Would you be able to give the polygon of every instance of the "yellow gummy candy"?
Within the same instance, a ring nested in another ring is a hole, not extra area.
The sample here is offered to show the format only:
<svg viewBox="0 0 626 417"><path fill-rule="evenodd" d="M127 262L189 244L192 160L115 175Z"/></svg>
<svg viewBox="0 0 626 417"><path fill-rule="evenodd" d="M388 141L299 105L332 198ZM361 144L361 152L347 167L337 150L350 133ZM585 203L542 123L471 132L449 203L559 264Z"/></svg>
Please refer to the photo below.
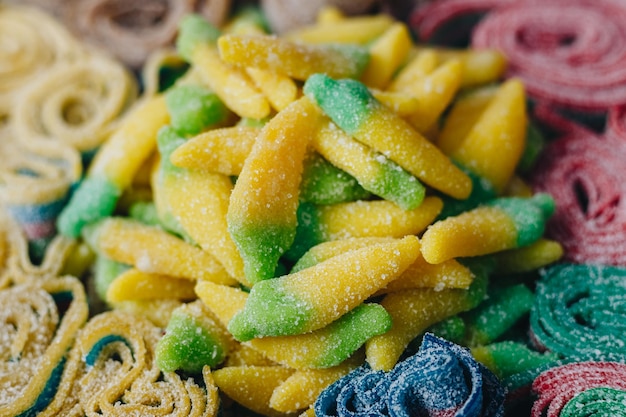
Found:
<svg viewBox="0 0 626 417"><path fill-rule="evenodd" d="M467 289L475 277L471 270L455 260L451 260L438 264L429 264L420 254L414 262L396 279L390 282L376 294L381 294L415 288L434 288L439 290L446 288L460 288ZM344 252L391 239L386 237L363 237L343 239L321 243L308 250L296 263L292 271L299 270L318 263Z"/></svg>
<svg viewBox="0 0 626 417"><path fill-rule="evenodd" d="M170 157L172 164L178 167L183 168L213 172L231 176L238 176L261 130L260 128L244 126L234 126L209 130L189 139L174 150Z"/></svg>
<svg viewBox="0 0 626 417"><path fill-rule="evenodd" d="M143 272L132 268L121 274L112 281L107 290L106 297L106 302L116 302L128 300L165 299L170 298L184 300L191 300L196 298L194 288L195 282L160 274Z"/></svg>
<svg viewBox="0 0 626 417"><path fill-rule="evenodd" d="M243 258L246 278L253 283L271 276L281 253L287 250L293 241L297 220L296 214L303 163L307 148L320 122L321 114L315 105L305 97L296 101L280 112L264 126L249 155L238 178L231 195L227 214L228 228Z"/></svg>
<svg viewBox="0 0 626 417"><path fill-rule="evenodd" d="M407 119L418 131L423 132L427 131L430 126L433 125L452 101L460 86L462 67L460 61L456 60L452 60L443 64L426 77L423 81L415 85L414 89L408 91L414 94L418 98L421 105L419 111Z"/></svg>
<svg viewBox="0 0 626 417"><path fill-rule="evenodd" d="M422 253L425 259L430 263L436 264L452 258L484 255L516 247L518 233L515 223L507 213L496 207L482 206L477 208L437 222L428 227L422 238Z"/></svg>
<svg viewBox="0 0 626 417"><path fill-rule="evenodd" d="M391 315L393 319L393 327L389 332L372 338L366 342L366 360L373 369L387 371L393 368L410 341L422 333L430 326L446 318L467 310L474 306L467 296L468 290L450 289L438 291L431 289L415 289L390 293L382 300L381 304Z"/></svg>
<svg viewBox="0 0 626 417"><path fill-rule="evenodd" d="M474 49L457 50L451 49L436 49L442 61L446 61L452 59L457 59L461 60L463 67L461 86L464 88L487 84L501 79L505 72L507 63L504 55L500 51L486 49L482 50Z"/></svg>
<svg viewBox="0 0 626 417"><path fill-rule="evenodd" d="M409 30L405 24L399 22L394 24L382 34L379 38L374 41L370 47L370 60L360 80L368 86L381 89L385 88L391 78L396 71L405 60L412 46L412 40Z"/></svg>
<svg viewBox="0 0 626 417"><path fill-rule="evenodd" d="M136 221L119 218L109 218L97 225L95 240L97 251L115 261L134 266L140 271L154 273L159 273L182 278L203 280L204 279L227 285L233 285L237 282L230 277L218 261L208 253L170 234L159 228L142 224Z"/></svg>
<svg viewBox="0 0 626 417"><path fill-rule="evenodd" d="M270 399L270 407L278 411L286 413L298 411L311 406L322 391L331 384L347 374L358 366L356 362L349 360L333 368L323 369L313 369L296 371L281 384L275 388Z"/></svg>
<svg viewBox="0 0 626 417"><path fill-rule="evenodd" d="M542 238L528 246L509 250L497 253L493 255L496 261L496 268L493 273L502 274L512 274L533 271L557 261L562 257L564 252L562 246L559 242Z"/></svg>
<svg viewBox="0 0 626 417"><path fill-rule="evenodd" d="M137 104L124 119L119 128L114 132L94 158L89 170L90 175L104 174L106 178L121 189L127 189L142 165L150 156L156 148L156 139L158 131L161 127L169 122L169 115L163 95L155 95Z"/></svg>
<svg viewBox="0 0 626 417"><path fill-rule="evenodd" d="M511 178L525 147L527 122L526 105L526 99L523 85L519 79L508 79L497 91L468 133L461 139L452 139L456 146L449 146L447 139L451 134L445 133L446 127L444 126L441 136L438 142L446 154L466 168L488 180L500 194ZM463 113L457 112L449 117L465 117Z"/></svg>
<svg viewBox="0 0 626 417"><path fill-rule="evenodd" d="M261 119L269 115L271 110L269 103L265 96L259 91L246 73L240 69L227 64L221 59L216 49L210 45L200 43L194 48L193 59L193 65L197 68L203 80L222 100L232 111L241 117L246 117L254 119Z"/></svg>
<svg viewBox="0 0 626 417"><path fill-rule="evenodd" d="M322 72L336 78L353 77L361 72L359 64L351 55L342 53L325 45L317 45L290 41L284 38L266 35L245 36L228 34L220 36L218 43L220 56L226 62L243 67L250 67L273 71L286 75L295 79L303 81L313 74Z"/></svg>
<svg viewBox="0 0 626 417"><path fill-rule="evenodd" d="M285 75L276 72L249 67L245 70L257 87L267 98L269 102L275 110L279 111L283 109L292 102L296 100L299 94L298 86L292 79Z"/></svg>
<svg viewBox="0 0 626 417"><path fill-rule="evenodd" d="M228 230L228 226L226 217L233 186L230 178L224 175L197 171L189 171L176 175L176 186L170 188L167 194L168 203L173 215L186 232L201 248L214 256L224 267L229 275L245 285L250 285L244 275L243 260Z"/></svg>
<svg viewBox="0 0 626 417"><path fill-rule="evenodd" d="M302 27L284 34L283 37L293 41L300 41L310 43L343 43L366 44L379 36L392 26L395 21L390 17L383 14L368 16L356 16L339 19L334 19L316 24Z"/></svg>
<svg viewBox="0 0 626 417"><path fill-rule="evenodd" d="M284 417L284 414L275 410L270 407L270 400L275 389L279 386L295 372L291 369L279 366L241 366L239 367L226 367L212 371L212 375L216 386L230 398L247 408L257 413L267 416Z"/></svg>
<svg viewBox="0 0 626 417"><path fill-rule="evenodd" d="M304 305L313 306L316 312L315 317L311 317L310 330L318 329L335 320L358 305L388 283L399 276L419 255L419 239L415 236L409 235L399 239L394 239L344 253L316 265L293 274L281 277L285 293L297 295Z"/></svg>
<svg viewBox="0 0 626 417"><path fill-rule="evenodd" d="M426 49L416 53L403 68L400 69L387 88L390 91L403 91L410 90L412 86L423 81L428 75L434 71L439 64L439 56L434 50Z"/></svg>
<svg viewBox="0 0 626 417"><path fill-rule="evenodd" d="M326 240L334 240L352 237L381 236L392 237L401 237L407 235L416 235L422 232L434 220L441 210L443 205L442 200L437 197L426 197L420 206L412 210L403 210L393 203L385 200L359 201L318 207L320 218Z"/></svg>
<svg viewBox="0 0 626 417"><path fill-rule="evenodd" d="M248 297L248 293L238 288L231 287L218 284L208 281L198 281L195 288L196 294L204 303L216 316L224 326L227 326L234 315L244 308L246 301Z"/></svg>

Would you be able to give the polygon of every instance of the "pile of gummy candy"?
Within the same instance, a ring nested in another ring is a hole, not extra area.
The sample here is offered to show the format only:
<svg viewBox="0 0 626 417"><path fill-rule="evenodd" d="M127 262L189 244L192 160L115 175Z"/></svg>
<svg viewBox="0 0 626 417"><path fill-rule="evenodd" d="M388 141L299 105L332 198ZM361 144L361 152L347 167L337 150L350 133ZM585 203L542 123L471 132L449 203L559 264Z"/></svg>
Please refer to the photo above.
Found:
<svg viewBox="0 0 626 417"><path fill-rule="evenodd" d="M321 1L308 20L289 25L277 18L275 2L154 2L134 15L115 1L76 1L72 14L34 6L15 3L0 4L0 392L0 415L9 416L547 416L623 415L626 405L626 246L626 5L617 0L444 0L415 2L404 18L382 2L366 1L359 7ZM108 32L118 43L93 37Z"/></svg>

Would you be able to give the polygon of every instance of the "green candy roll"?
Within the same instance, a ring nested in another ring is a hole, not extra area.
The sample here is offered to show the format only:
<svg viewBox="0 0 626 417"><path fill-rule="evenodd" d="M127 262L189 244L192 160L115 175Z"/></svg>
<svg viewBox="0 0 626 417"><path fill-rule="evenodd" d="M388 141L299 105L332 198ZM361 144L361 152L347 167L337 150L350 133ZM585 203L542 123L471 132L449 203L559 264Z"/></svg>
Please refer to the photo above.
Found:
<svg viewBox="0 0 626 417"><path fill-rule="evenodd" d="M622 417L626 416L626 390L607 387L595 387L580 392L567 402L561 411L558 417L576 417L599 416L607 416Z"/></svg>
<svg viewBox="0 0 626 417"><path fill-rule="evenodd" d="M556 264L540 271L540 278L536 284L535 299L530 315L530 327L532 339L541 349L546 349L569 361L597 360L624 362L626 358L626 324L623 319L626 314L626 305L623 301L626 297L626 268L614 266L575 264Z"/></svg>

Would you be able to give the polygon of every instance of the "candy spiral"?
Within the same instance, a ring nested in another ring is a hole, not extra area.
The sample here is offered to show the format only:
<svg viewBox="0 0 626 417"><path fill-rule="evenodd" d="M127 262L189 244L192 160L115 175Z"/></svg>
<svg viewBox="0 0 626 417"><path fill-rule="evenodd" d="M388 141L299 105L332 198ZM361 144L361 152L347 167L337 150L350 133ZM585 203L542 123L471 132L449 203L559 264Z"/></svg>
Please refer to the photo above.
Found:
<svg viewBox="0 0 626 417"><path fill-rule="evenodd" d="M626 365L622 363L610 362L580 362L560 366L546 371L539 375L533 383L532 388L534 392L538 397L534 403L531 412L531 417L572 417L612 415L617 416L624 416L624 402L626 398Z"/></svg>
<svg viewBox="0 0 626 417"><path fill-rule="evenodd" d="M0 115L6 114L11 108L14 99L18 96L21 89L37 77L43 74L59 62L73 61L86 54L80 45L62 25L44 13L34 8L15 5L0 5L0 37L3 41L0 45L0 60L2 64L0 68Z"/></svg>
<svg viewBox="0 0 626 417"><path fill-rule="evenodd" d="M536 192L548 192L554 197L557 209L547 225L547 236L561 243L564 249L564 259L576 263L594 263L616 265L626 265L626 253L622 244L626 239L626 185L623 180L625 172L624 161L626 157L626 136L620 116L624 111L616 107L611 112L609 129L603 134L598 134L573 123L565 123L561 120L556 120L559 129L564 131L558 139L548 144L545 150L537 162L529 180ZM554 119L553 114L547 117Z"/></svg>
<svg viewBox="0 0 626 417"><path fill-rule="evenodd" d="M214 416L218 408L217 389L213 384L209 370L205 367L202 380L206 388L202 387L192 379L184 379L173 372L161 372L154 363L154 350L163 331L144 317L118 311L100 313L88 321L81 331L71 352L67 367L71 370L73 376L65 381L53 403L46 410L49 415L96 415L119 416L135 415L148 416Z"/></svg>
<svg viewBox="0 0 626 417"><path fill-rule="evenodd" d="M66 353L74 341L77 331L87 319L88 309L85 294L81 283L76 278L66 277L47 280L40 284L31 283L18 285L0 291L0 332L3 336L0 341L0 415L33 415L42 410L52 401L65 371Z"/></svg>
<svg viewBox="0 0 626 417"><path fill-rule="evenodd" d="M0 290L4 289L16 284L24 284L41 282L52 278L56 278L60 275L70 251L75 248L76 242L64 237L58 236L54 237L40 258L40 263L33 264L26 235L20 226L12 217L0 210Z"/></svg>
<svg viewBox="0 0 626 417"><path fill-rule="evenodd" d="M137 2L130 2L123 0L79 0L71 2L64 9L63 20L71 27L73 31L89 43L109 51L117 58L132 68L139 69L153 50L171 45L175 38L180 20L187 14L194 12L202 13L215 25L222 24L230 8L230 0L208 0L204 1L190 0L153 0Z"/></svg>
<svg viewBox="0 0 626 417"><path fill-rule="evenodd" d="M63 142L82 153L92 152L106 140L127 108L136 99L137 87L135 79L120 63L102 55L91 54L78 62L70 62L58 65L47 72L45 76L31 82L17 99L12 117L12 124L16 135L25 145L36 149L40 140L53 140Z"/></svg>
<svg viewBox="0 0 626 417"><path fill-rule="evenodd" d="M77 183L82 172L82 167L79 153L74 149L61 143L49 142L38 140L33 141L27 149L11 137L1 138L0 153L3 157L3 162L0 168L0 204L20 224L29 241L34 241L50 239L55 233L55 224L56 218L65 205L69 191L73 184Z"/></svg>
<svg viewBox="0 0 626 417"><path fill-rule="evenodd" d="M626 6L618 0L552 0L548 1L540 0L511 1L505 0L480 0L464 1L453 0L436 2L420 10L413 19L422 37L433 36L437 30L454 18L484 12L485 16L472 28L471 45L477 48L494 48L500 50L507 58L509 65L507 76L521 77L531 97L564 107L585 111L594 110L605 110L612 106L626 103Z"/></svg>
<svg viewBox="0 0 626 417"><path fill-rule="evenodd" d="M400 363L389 372L371 370L366 366L361 367L334 383L321 394L315 404L315 412L317 416L390 416L399 417L420 414L436 416L503 416L504 391L495 376L483 366L474 360L467 350L450 342L427 333L418 352Z"/></svg>
<svg viewBox="0 0 626 417"><path fill-rule="evenodd" d="M626 344L625 327L623 318L626 314L626 268L596 265L559 264L544 270L536 288L535 300L530 316L530 328L534 342L540 347L558 354L566 360L597 360L626 361L624 349Z"/></svg>

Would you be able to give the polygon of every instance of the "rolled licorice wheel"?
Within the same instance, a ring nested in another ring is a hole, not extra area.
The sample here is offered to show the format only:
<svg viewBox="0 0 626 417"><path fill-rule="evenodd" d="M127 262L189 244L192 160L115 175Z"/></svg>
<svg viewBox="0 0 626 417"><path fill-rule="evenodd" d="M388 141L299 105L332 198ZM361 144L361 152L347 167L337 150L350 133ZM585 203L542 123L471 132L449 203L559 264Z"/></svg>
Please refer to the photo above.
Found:
<svg viewBox="0 0 626 417"><path fill-rule="evenodd" d="M424 337L419 351L398 364L389 372L371 370L367 365L362 366L334 383L319 396L315 404L315 416L355 416L359 415L400 417L420 414L435 416L503 416L504 391L497 379L489 370L474 360L468 350L448 341L427 333Z"/></svg>
<svg viewBox="0 0 626 417"><path fill-rule="evenodd" d="M626 61L626 23L626 5L620 2L605 0L591 2L584 0L556 0L544 1L526 0L513 6L494 9L475 27L472 36L472 46L480 48L495 48L501 50L509 61L508 75L522 78L530 96L565 107L581 110L604 110L611 106L626 102L626 71L623 66Z"/></svg>
<svg viewBox="0 0 626 417"><path fill-rule="evenodd" d="M626 268L613 266L591 265L559 264L543 270L536 286L535 299L530 316L530 327L532 340L538 347L558 354L567 360L604 360L625 361L626 327L623 318L626 313L626 288L624 284L626 277Z"/></svg>
<svg viewBox="0 0 626 417"><path fill-rule="evenodd" d="M72 376L62 382L58 395L47 409L48 415L93 415L101 413L111 416L141 415L146 416L215 416L219 406L218 394L208 367L203 368L201 373L193 378L182 377L174 372L160 372L155 361L155 349L163 330L143 316L119 311L108 311L92 317L81 330L71 351L66 365Z"/></svg>
<svg viewBox="0 0 626 417"><path fill-rule="evenodd" d="M118 59L133 68L140 69L153 50L167 46L171 46L176 35L179 21L186 15L196 11L202 14L215 25L222 25L230 8L231 0L198 1L154 0L128 3L122 0L81 0L74 2L67 2L62 11L62 19L76 34L89 43L109 51Z"/></svg>
<svg viewBox="0 0 626 417"><path fill-rule="evenodd" d="M0 335L0 398L0 416L32 416L37 415L51 404L58 394L62 383L70 377L66 365L66 355L71 346L78 331L87 319L88 311L87 299L82 284L75 278L67 276L15 285L0 291Z"/></svg>
<svg viewBox="0 0 626 417"><path fill-rule="evenodd" d="M542 373L534 380L532 388L537 397L533 404L530 417L569 417L599 415L623 416L626 393L626 364L613 362L579 362L564 365L550 369Z"/></svg>
<svg viewBox="0 0 626 417"><path fill-rule="evenodd" d="M491 48L500 50L508 60L507 76L514 76L522 79L529 95L533 98L546 101L562 107L584 111L601 110L626 102L626 42L626 5L622 2L610 0L593 1L583 0L527 0L521 1L499 0L452 0L435 2L417 10L411 18L411 23L422 40L449 43L460 36L471 37L470 43L477 48ZM454 36L455 30L463 32Z"/></svg>
<svg viewBox="0 0 626 417"><path fill-rule="evenodd" d="M559 131L560 137L548 144L537 162L529 179L534 191L551 193L556 203L556 211L547 224L547 236L561 243L564 249L564 260L577 263L593 263L617 265L626 265L626 252L621 244L626 238L626 211L623 204L626 193L626 185L623 180L626 169L624 162L626 158L626 138L620 117L624 110L616 109L611 111L609 126L604 134L598 134L572 122L568 122L539 108L537 115Z"/></svg>

